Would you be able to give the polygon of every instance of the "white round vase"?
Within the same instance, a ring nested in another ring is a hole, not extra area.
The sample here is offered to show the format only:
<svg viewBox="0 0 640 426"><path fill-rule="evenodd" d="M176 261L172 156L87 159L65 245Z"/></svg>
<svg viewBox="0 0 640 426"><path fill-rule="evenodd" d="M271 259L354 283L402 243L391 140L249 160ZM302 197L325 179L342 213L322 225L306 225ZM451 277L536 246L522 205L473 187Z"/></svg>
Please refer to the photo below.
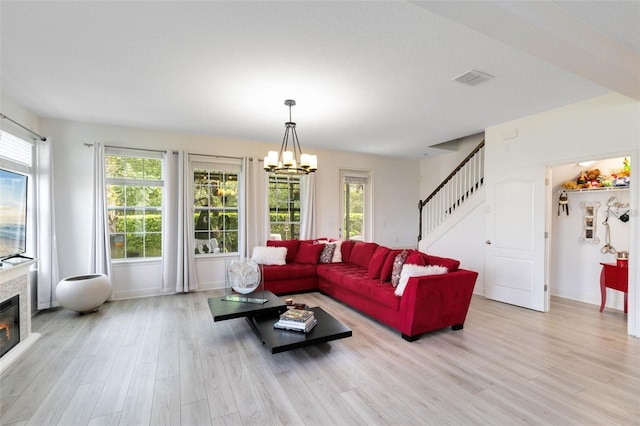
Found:
<svg viewBox="0 0 640 426"><path fill-rule="evenodd" d="M88 275L80 275L68 277L60 281L56 288L56 297L61 306L68 309L82 313L94 311L106 301L110 294L112 287L110 279L106 274L90 274Z"/></svg>

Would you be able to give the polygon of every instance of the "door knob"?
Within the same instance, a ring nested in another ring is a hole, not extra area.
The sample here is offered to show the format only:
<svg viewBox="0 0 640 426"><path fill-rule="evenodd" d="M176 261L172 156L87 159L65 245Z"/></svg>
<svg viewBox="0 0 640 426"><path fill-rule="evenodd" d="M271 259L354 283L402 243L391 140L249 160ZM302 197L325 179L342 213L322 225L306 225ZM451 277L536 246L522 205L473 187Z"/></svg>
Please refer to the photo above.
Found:
<svg viewBox="0 0 640 426"><path fill-rule="evenodd" d="M486 239L485 244L490 245L492 244L491 240L487 240Z"/></svg>

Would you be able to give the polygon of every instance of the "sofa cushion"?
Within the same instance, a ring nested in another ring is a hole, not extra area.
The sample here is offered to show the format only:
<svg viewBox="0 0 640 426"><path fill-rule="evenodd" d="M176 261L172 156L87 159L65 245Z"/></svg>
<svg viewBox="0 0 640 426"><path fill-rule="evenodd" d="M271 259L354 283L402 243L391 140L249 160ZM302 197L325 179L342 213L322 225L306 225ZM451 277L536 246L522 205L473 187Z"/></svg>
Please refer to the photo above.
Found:
<svg viewBox="0 0 640 426"><path fill-rule="evenodd" d="M398 285L395 289L395 296L402 296L405 288L407 284L410 277L443 274L448 272L446 267L435 265L426 266L422 266L411 264L405 264L403 267Z"/></svg>
<svg viewBox="0 0 640 426"><path fill-rule="evenodd" d="M341 262L343 263L322 264L318 264L317 269L317 276L338 285L341 285L343 276L346 274L354 274L364 276L367 271L361 267L348 263Z"/></svg>
<svg viewBox="0 0 640 426"><path fill-rule="evenodd" d="M395 310L399 309L401 299L394 295L394 288L388 283L381 283L376 281L369 280L366 276L360 275L357 273L345 273L342 282L342 287L358 295L358 297L362 297Z"/></svg>
<svg viewBox="0 0 640 426"><path fill-rule="evenodd" d="M352 250L349 262L358 266L368 269L368 267L374 252L378 246L378 244L373 242L356 242Z"/></svg>
<svg viewBox="0 0 640 426"><path fill-rule="evenodd" d="M319 258L325 246L324 244L315 244L304 242L299 245L298 251L294 260L295 263L310 264L314 264L318 263Z"/></svg>
<svg viewBox="0 0 640 426"><path fill-rule="evenodd" d="M399 249L391 249L388 254L386 258L380 273L380 278L379 276L381 282L390 282L395 258L398 254L403 251Z"/></svg>
<svg viewBox="0 0 640 426"><path fill-rule="evenodd" d="M252 256L252 260L260 264L267 265L286 265L286 257L287 249L284 247L273 247L257 246L253 248Z"/></svg>
<svg viewBox="0 0 640 426"><path fill-rule="evenodd" d="M263 277L265 282L271 282L285 280L292 280L316 277L317 274L316 269L316 265L292 263L291 264L281 265L273 265L263 268Z"/></svg>
<svg viewBox="0 0 640 426"><path fill-rule="evenodd" d="M373 254L369 263L367 277L370 279L379 279L381 274L381 270L390 251L387 247L382 246L378 246Z"/></svg>
<svg viewBox="0 0 640 426"><path fill-rule="evenodd" d="M332 243L325 243L319 258L319 262L322 263L332 263L333 255L336 249L336 245Z"/></svg>
<svg viewBox="0 0 640 426"><path fill-rule="evenodd" d="M441 257L424 254L426 261L426 265L437 265L441 266L446 267L449 272L454 272L459 269L460 261L455 259Z"/></svg>
<svg viewBox="0 0 640 426"><path fill-rule="evenodd" d="M393 267L392 270L391 281L392 287L396 287L399 283L401 272L407 258L408 254L407 250L404 250L395 256Z"/></svg>
<svg viewBox="0 0 640 426"><path fill-rule="evenodd" d="M342 258L342 245L343 241L341 240L335 240L330 242L330 244L335 244L335 248L331 262L332 263L338 263L343 261Z"/></svg>
<svg viewBox="0 0 640 426"><path fill-rule="evenodd" d="M422 266L426 266L427 264L426 255L425 255L417 250L412 250L408 252L408 255L406 259L405 264L409 264Z"/></svg>
<svg viewBox="0 0 640 426"><path fill-rule="evenodd" d="M346 240L341 244L341 248L342 262L350 262L350 258L352 250L355 244L355 241L347 240Z"/></svg>
<svg viewBox="0 0 640 426"><path fill-rule="evenodd" d="M284 247L287 249L286 258L287 263L293 262L297 254L300 243L300 240L282 240L284 241L276 240L267 240L266 245L270 247Z"/></svg>

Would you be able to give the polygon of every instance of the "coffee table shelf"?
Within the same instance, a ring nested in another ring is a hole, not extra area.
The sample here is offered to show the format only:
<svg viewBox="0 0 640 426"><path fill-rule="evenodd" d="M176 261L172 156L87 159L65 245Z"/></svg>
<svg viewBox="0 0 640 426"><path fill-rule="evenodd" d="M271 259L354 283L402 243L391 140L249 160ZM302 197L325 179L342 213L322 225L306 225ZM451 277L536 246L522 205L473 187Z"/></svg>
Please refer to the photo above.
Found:
<svg viewBox="0 0 640 426"><path fill-rule="evenodd" d="M278 320L278 316L268 315L259 315L252 318L252 327L265 346L269 347L272 354L278 353L316 344L327 342L352 336L352 330L347 327L328 313L319 307L314 307L309 309L314 312L315 317L317 321L317 325L307 333L297 331L283 330L274 328L273 324Z"/></svg>

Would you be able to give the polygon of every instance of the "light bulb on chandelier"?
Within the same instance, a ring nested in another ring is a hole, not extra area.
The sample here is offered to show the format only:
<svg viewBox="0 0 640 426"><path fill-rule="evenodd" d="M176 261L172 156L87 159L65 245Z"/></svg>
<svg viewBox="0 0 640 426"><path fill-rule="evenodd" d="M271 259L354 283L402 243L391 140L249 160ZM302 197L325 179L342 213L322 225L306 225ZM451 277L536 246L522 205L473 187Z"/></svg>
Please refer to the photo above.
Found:
<svg viewBox="0 0 640 426"><path fill-rule="evenodd" d="M296 130L296 123L291 121L291 107L296 105L295 100L285 100L285 105L289 107L289 121L285 123L285 132L282 144L279 152L270 150L264 158L264 171L280 174L299 175L308 174L317 170L317 155L302 153ZM291 139L291 148L288 146Z"/></svg>

